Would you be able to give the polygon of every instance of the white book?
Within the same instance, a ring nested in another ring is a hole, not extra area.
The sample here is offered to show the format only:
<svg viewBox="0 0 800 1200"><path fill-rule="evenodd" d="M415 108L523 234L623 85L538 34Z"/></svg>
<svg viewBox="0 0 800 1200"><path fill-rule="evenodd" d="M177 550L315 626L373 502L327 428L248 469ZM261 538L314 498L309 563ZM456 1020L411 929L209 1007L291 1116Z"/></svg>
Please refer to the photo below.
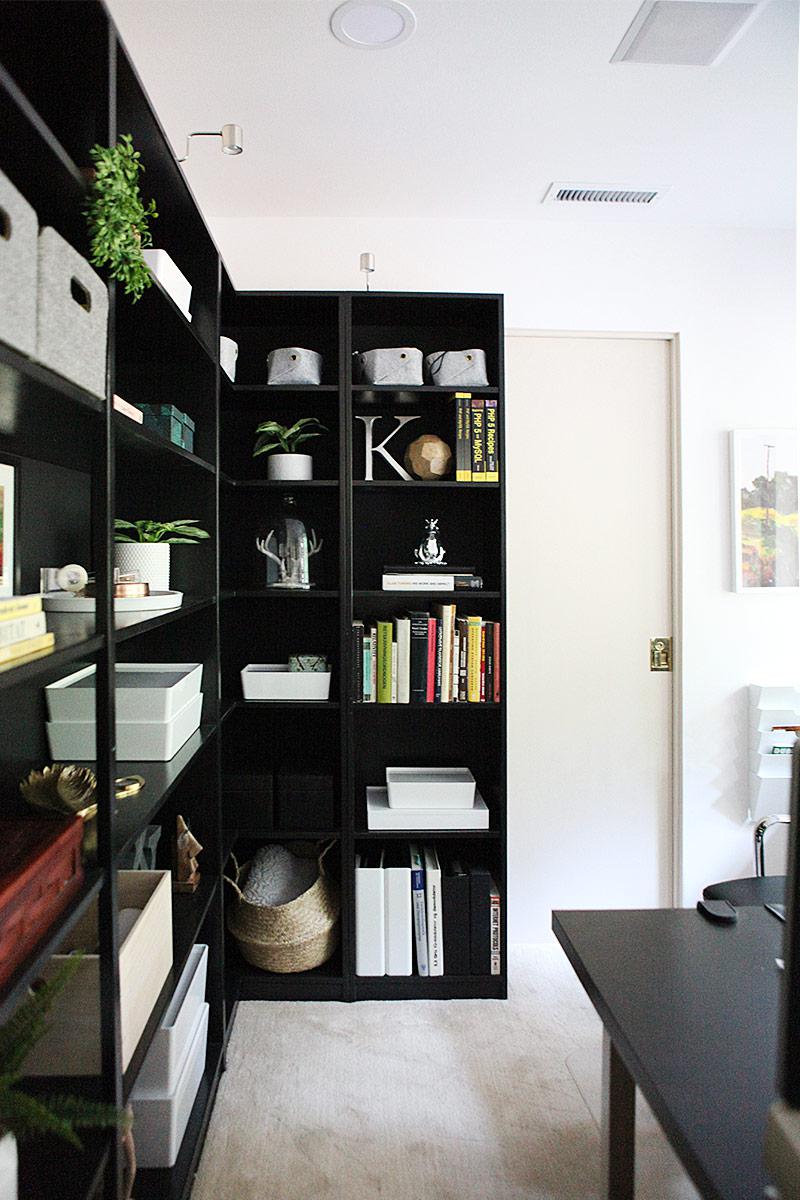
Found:
<svg viewBox="0 0 800 1200"><path fill-rule="evenodd" d="M360 976L383 976L385 972L385 912L384 887L383 850L375 850L370 853L356 854L355 879L356 974Z"/></svg>
<svg viewBox="0 0 800 1200"><path fill-rule="evenodd" d="M436 605L434 610L442 622L442 658L441 681L441 703L451 703L452 681L452 666L453 640L456 606L449 604Z"/></svg>
<svg viewBox="0 0 800 1200"><path fill-rule="evenodd" d="M489 810L477 790L472 808L466 809L398 809L389 807L387 787L367 787L367 824L369 830L468 830L489 828Z"/></svg>
<svg viewBox="0 0 800 1200"><path fill-rule="evenodd" d="M410 618L395 618L395 633L394 642L397 648L397 703L408 704L410 699Z"/></svg>
<svg viewBox="0 0 800 1200"><path fill-rule="evenodd" d="M426 592L439 591L451 592L455 590L455 579L453 575L443 574L420 575L416 574L403 575L391 574L383 574L382 579L382 591L422 591Z"/></svg>
<svg viewBox="0 0 800 1200"><path fill-rule="evenodd" d="M453 638L452 679L452 685L451 698L452 702L458 702L458 693L460 653L460 632L456 624L454 629Z"/></svg>
<svg viewBox="0 0 800 1200"><path fill-rule="evenodd" d="M386 974L392 976L407 976L412 974L412 912L411 867L400 846L394 848L394 853L388 852L384 862L385 938L385 964Z"/></svg>
<svg viewBox="0 0 800 1200"><path fill-rule="evenodd" d="M377 629L374 625L370 627L370 679L371 683L370 690L371 702L377 702Z"/></svg>
<svg viewBox="0 0 800 1200"><path fill-rule="evenodd" d="M428 846L424 847L425 874L426 916L427 922L429 975L434 976L444 975L442 904L441 881L441 870L435 847Z"/></svg>
<svg viewBox="0 0 800 1200"><path fill-rule="evenodd" d="M396 704L398 701L398 650L396 642L393 639L391 650L391 703Z"/></svg>
<svg viewBox="0 0 800 1200"><path fill-rule="evenodd" d="M34 614L0 622L0 648L5 647L30 638L37 637L46 632L46 616L44 612L38 612Z"/></svg>
<svg viewBox="0 0 800 1200"><path fill-rule="evenodd" d="M417 965L417 974L422 977L428 977L427 925L426 920L424 860L418 846L412 843L409 848L411 891Z"/></svg>

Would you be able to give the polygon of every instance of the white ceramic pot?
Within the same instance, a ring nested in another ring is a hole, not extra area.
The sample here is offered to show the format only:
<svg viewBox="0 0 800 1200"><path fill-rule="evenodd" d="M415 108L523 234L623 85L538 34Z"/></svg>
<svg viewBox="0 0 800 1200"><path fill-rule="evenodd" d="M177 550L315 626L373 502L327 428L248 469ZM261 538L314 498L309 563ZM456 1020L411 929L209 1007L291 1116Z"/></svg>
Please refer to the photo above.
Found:
<svg viewBox="0 0 800 1200"><path fill-rule="evenodd" d="M0 1200L18 1200L18 1157L16 1141L12 1134L5 1134L0 1141Z"/></svg>
<svg viewBox="0 0 800 1200"><path fill-rule="evenodd" d="M311 455L295 453L273 453L268 458L268 480L288 481L311 480L313 476L313 461Z"/></svg>
<svg viewBox="0 0 800 1200"><path fill-rule="evenodd" d="M124 573L139 572L141 579L149 583L151 591L168 591L170 587L170 545L166 543L115 543L115 565Z"/></svg>

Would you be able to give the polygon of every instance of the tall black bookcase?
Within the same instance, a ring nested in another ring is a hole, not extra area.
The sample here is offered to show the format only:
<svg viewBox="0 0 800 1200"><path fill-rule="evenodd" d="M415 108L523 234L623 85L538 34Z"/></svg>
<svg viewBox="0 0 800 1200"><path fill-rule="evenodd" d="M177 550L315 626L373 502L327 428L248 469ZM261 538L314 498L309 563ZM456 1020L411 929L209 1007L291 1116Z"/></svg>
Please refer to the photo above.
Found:
<svg viewBox="0 0 800 1200"><path fill-rule="evenodd" d="M43 687L86 664L96 668L100 848L82 890L0 993L0 1022L11 1016L43 966L91 903L98 904L102 1069L98 1077L58 1083L124 1104L194 942L209 943L209 1038L205 1073L175 1168L139 1172L136 1200L187 1200L221 1071L234 1008L239 999L338 999L505 996L505 952L501 976L360 978L354 972L354 860L359 846L410 834L372 833L366 829L365 786L380 783L387 763L470 765L492 813L489 831L425 837L489 865L505 897L505 699L498 705L359 705L349 691L351 619L390 616L421 600L380 591L382 563L407 560L429 515L439 516L450 557L476 563L486 586L458 607L505 623L504 484L406 483L377 468L375 481L364 480L363 429L357 414L421 414L415 428L452 437L451 393L435 388L367 389L352 380L352 352L380 345L417 345L424 351L482 345L487 353L491 393L499 397L502 465L502 300L499 296L326 292L236 292L109 14L100 0L8 0L0 6L0 168L35 208L41 225L51 225L83 254L89 254L83 209L90 147L130 132L146 166L142 192L157 199L154 243L167 250L193 285L191 324L157 284L135 305L112 284L105 397L100 399L0 342L0 459L17 466L17 593L38 591L40 566L82 561L96 573L99 600L95 619L58 626L55 651L32 661L0 667L0 818L24 814L17 783L26 772L49 762ZM232 850L241 859L265 840L336 842L327 858L342 883L342 938L332 961L303 975L276 975L249 968L226 933L224 871ZM203 845L201 888L193 896L173 895L173 968L126 1072L121 1069L116 870L123 855L146 824L161 823L160 866L170 866L169 835L178 812L186 816ZM116 662L203 662L202 727L168 763L126 763L115 758L114 683ZM117 628L110 596L114 517L196 517L212 535L207 543L173 550L173 585L186 594L181 609ZM50 1197L57 1176L60 1200L118 1199L123 1158L115 1134L87 1134L82 1154L48 1138L21 1147L21 1198ZM269 592L255 541L282 495L294 494L307 520L325 540L308 593ZM315 704L244 703L238 674L243 666L314 648L330 655L334 671L330 700ZM335 819L323 829L277 827L270 808L241 798L280 767L324 772L335 782ZM316 479L288 486L266 482L265 460L251 458L258 420L318 415L330 432L312 444ZM114 393L133 403L176 402L196 423L195 452L184 451L113 410ZM267 387L266 353L282 345L307 345L324 355L323 383L315 388ZM218 369L219 334L233 336L241 347L235 384ZM146 788L135 799L113 804L113 779L133 771L146 776Z"/></svg>

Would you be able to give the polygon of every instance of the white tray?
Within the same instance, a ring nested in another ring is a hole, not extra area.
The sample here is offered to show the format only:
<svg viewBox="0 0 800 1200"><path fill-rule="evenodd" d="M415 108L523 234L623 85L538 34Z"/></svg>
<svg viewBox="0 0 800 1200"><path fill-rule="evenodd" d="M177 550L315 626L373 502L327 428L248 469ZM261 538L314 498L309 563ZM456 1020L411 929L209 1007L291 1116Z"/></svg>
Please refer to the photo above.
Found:
<svg viewBox="0 0 800 1200"><path fill-rule="evenodd" d="M172 720L199 694L202 683L202 663L117 663L115 675L116 713L118 721L160 723ZM44 688L50 721L73 722L95 722L95 666L79 670Z"/></svg>
<svg viewBox="0 0 800 1200"><path fill-rule="evenodd" d="M133 1107L137 1166L144 1169L172 1167L176 1160L205 1068L209 1009L208 1003L204 1003L197 1014L189 1049L174 1092L155 1096L140 1093L138 1080L130 1096Z"/></svg>
<svg viewBox="0 0 800 1200"><path fill-rule="evenodd" d="M150 611L154 613L160 611L166 611L180 607L183 599L183 593L179 591L153 591L147 597L118 597L114 599L114 612L120 613ZM96 604L95 598L78 596L62 591L44 593L42 600L45 611L61 613L94 613Z"/></svg>
<svg viewBox="0 0 800 1200"><path fill-rule="evenodd" d="M451 768L436 767L387 767L386 778L389 808L394 809L472 809L477 789L471 770L464 767Z"/></svg>
<svg viewBox="0 0 800 1200"><path fill-rule="evenodd" d="M160 1026L154 1036L137 1078L136 1087L137 1094L162 1095L172 1093L178 1086L181 1068L184 1064L199 1010L204 1003L207 971L208 945L196 944L193 948Z"/></svg>
<svg viewBox="0 0 800 1200"><path fill-rule="evenodd" d="M193 733L200 727L203 694L198 694L169 721L116 721L117 759L125 761L168 761L173 757ZM47 721L47 733L53 761L82 761L96 759L95 721Z"/></svg>
<svg viewBox="0 0 800 1200"><path fill-rule="evenodd" d="M188 310L191 302L192 286L165 250L156 248L142 250L142 255L151 273L184 314L190 319Z"/></svg>
<svg viewBox="0 0 800 1200"><path fill-rule="evenodd" d="M248 664L241 672L243 695L245 700L273 700L326 701L329 696L331 677L331 672L290 671L287 664Z"/></svg>
<svg viewBox="0 0 800 1200"><path fill-rule="evenodd" d="M480 794L476 792L474 804L470 809L389 809L386 787L367 787L367 829L375 830L484 830L489 828L489 811Z"/></svg>

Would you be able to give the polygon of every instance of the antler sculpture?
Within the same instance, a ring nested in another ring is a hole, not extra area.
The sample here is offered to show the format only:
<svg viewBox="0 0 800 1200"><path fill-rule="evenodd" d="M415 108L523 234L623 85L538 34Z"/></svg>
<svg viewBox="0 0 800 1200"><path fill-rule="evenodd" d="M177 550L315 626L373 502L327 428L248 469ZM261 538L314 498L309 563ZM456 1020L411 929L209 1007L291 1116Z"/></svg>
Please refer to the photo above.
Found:
<svg viewBox="0 0 800 1200"><path fill-rule="evenodd" d="M307 567L307 560L321 550L324 539L317 539L316 531L312 530L307 540L307 546L304 564L303 558L291 554L281 557L269 549L269 543L275 533L273 528L264 539L256 539L257 548L263 555L277 564L279 572L279 586L309 587L308 581L302 577L308 573L304 569L304 565Z"/></svg>

